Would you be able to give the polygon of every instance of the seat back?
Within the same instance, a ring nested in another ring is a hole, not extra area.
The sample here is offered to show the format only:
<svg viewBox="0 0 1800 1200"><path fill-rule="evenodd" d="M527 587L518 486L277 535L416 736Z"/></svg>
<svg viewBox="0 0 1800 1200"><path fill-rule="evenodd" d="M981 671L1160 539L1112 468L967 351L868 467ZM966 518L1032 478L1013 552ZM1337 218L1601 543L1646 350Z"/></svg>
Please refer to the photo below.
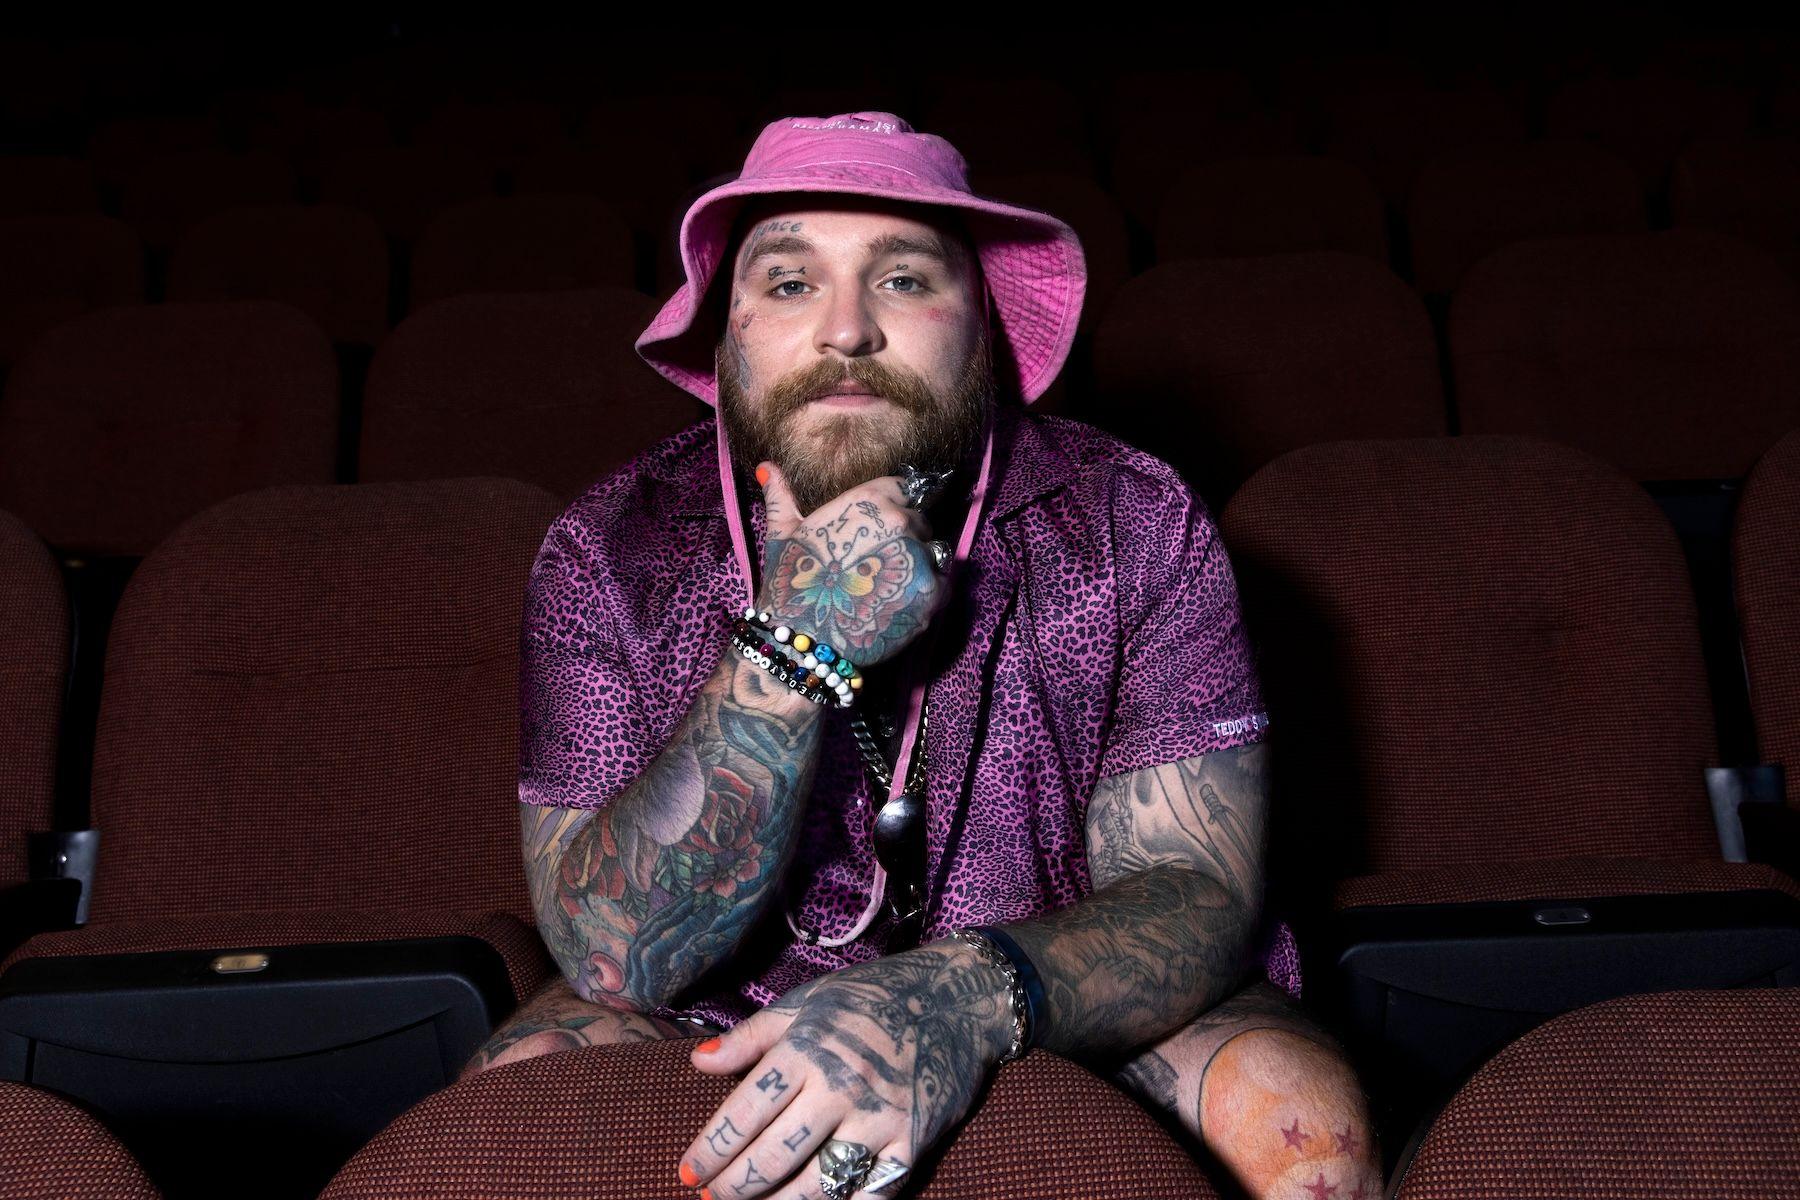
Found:
<svg viewBox="0 0 1800 1200"><path fill-rule="evenodd" d="M96 214L67 214L0 219L0 367L13 365L46 330L89 311L144 302L144 248L136 235L125 223Z"/></svg>
<svg viewBox="0 0 1800 1200"><path fill-rule="evenodd" d="M61 575L53 558L35 533L15 516L0 511L0 759L7 767L0 779L0 890L27 881L27 834L52 828L58 734L70 652L68 608Z"/></svg>
<svg viewBox="0 0 1800 1200"><path fill-rule="evenodd" d="M439 302L402 322L378 350L365 391L359 478L366 480L435 478L471 474L505 475L533 482L570 499L603 475L701 416L699 405L644 366L631 346L658 309L655 300L623 287L552 293L460 296Z"/></svg>
<svg viewBox="0 0 1800 1200"><path fill-rule="evenodd" d="M102 837L91 919L413 906L530 912L519 851L516 802L519 632L527 573L558 505L547 493L515 480L480 478L413 483L275 487L232 497L187 522L146 559L130 581L112 629L95 749L92 812Z"/></svg>
<svg viewBox="0 0 1800 1200"><path fill-rule="evenodd" d="M1509 1200L1530 1196L1630 1196L1680 1200L1751 1200L1800 1194L1800 988L1680 991L1610 1000L1557 1017L1517 1040L1484 1065L1440 1113L1400 1176L1396 1200Z"/></svg>
<svg viewBox="0 0 1800 1200"><path fill-rule="evenodd" d="M631 287L635 277L635 252L629 227L604 201L592 196L547 194L471 200L446 210L425 226L412 260L410 308L414 312L435 300L468 293L545 291L606 286Z"/></svg>
<svg viewBox="0 0 1800 1200"><path fill-rule="evenodd" d="M1382 265L1359 255L1322 253L1167 263L1152 269L1121 287L1095 336L1095 393L1116 430L1173 463L1215 505L1264 463L1299 445L1348 437L1427 436L1446 432L1436 350L1428 316L1418 297Z"/></svg>
<svg viewBox="0 0 1800 1200"><path fill-rule="evenodd" d="M329 482L333 476L338 403L336 359L325 333L298 310L271 301L212 304L172 304L102 310L65 323L41 337L9 377L0 414L0 505L17 513L55 548L97 554L142 555L180 521L234 492L275 483Z"/></svg>
<svg viewBox="0 0 1800 1200"><path fill-rule="evenodd" d="M1763 456L1747 480L1739 501L1732 543L1733 574L1744 667L1747 676L1759 758L1763 761L1785 766L1787 801L1800 808L1800 652L1800 588L1795 587L1800 578L1800 429L1781 440Z"/></svg>
<svg viewBox="0 0 1800 1200"><path fill-rule="evenodd" d="M1303 867L1329 880L1369 872L1578 856L1717 857L1701 770L1715 761L1711 717L1691 595L1678 542L1654 503L1627 478L1581 451L1531 438L1466 437L1342 442L1296 450L1266 467L1233 498L1222 520L1259 658L1273 731L1281 729L1277 807Z"/></svg>
<svg viewBox="0 0 1800 1200"><path fill-rule="evenodd" d="M1154 232L1156 258L1160 263L1182 259L1331 251L1362 255L1384 265L1389 261L1384 202L1369 179L1353 164L1325 157L1292 155L1226 160L1190 168L1176 179L1161 204Z"/></svg>
<svg viewBox="0 0 1800 1200"><path fill-rule="evenodd" d="M337 205L250 205L223 211L198 222L176 245L170 262L168 298L178 301L273 300L292 305L312 317L335 342L371 347L381 340L387 328L389 297L389 253L386 241L370 215Z"/></svg>
<svg viewBox="0 0 1800 1200"><path fill-rule="evenodd" d="M1696 229L1647 234L1551 238L1513 243L1471 268L1452 301L1449 329L1455 399L1464 433L1529 434L1567 442L1606 459L1641 481L1741 477L1764 449L1800 422L1800 286L1763 252L1731 236Z"/></svg>

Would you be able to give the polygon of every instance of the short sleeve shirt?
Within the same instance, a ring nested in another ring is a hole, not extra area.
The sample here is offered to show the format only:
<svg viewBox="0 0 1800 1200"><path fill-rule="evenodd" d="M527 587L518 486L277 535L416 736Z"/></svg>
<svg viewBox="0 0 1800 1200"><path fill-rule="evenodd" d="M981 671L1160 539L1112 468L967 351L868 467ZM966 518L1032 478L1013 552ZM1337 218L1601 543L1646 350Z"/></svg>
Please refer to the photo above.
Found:
<svg viewBox="0 0 1800 1200"><path fill-rule="evenodd" d="M926 942L969 924L1016 922L1073 904L1092 892L1085 845L1085 808L1100 779L1261 740L1268 723L1227 553L1203 500L1164 462L1084 423L1005 407L996 420L995 474L987 510L934 646L926 739ZM710 418L671 437L588 489L550 527L531 574L522 637L519 799L526 803L598 810L613 801L657 756L728 648L728 625L745 592L728 540ZM841 948L803 943L779 910L830 938L850 929L868 902L876 865L870 836L876 806L843 710L828 709L797 848L777 895L733 955L659 1013L728 1026L812 977L883 954L887 915ZM1300 976L1292 938L1284 925L1264 931L1264 969L1273 983L1297 996ZM764 520L760 496L746 503L760 562Z"/></svg>

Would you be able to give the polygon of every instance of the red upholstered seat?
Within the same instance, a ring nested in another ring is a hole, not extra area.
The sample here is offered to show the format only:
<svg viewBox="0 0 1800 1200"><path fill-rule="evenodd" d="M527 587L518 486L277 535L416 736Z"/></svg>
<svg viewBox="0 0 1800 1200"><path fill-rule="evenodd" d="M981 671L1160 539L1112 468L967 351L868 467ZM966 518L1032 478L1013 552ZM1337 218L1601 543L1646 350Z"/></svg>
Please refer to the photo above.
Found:
<svg viewBox="0 0 1800 1200"><path fill-rule="evenodd" d="M412 259L410 310L415 312L437 299L468 293L530 292L610 286L631 287L635 279L635 255L630 228L604 201L592 196L546 194L470 200L440 213L422 231Z"/></svg>
<svg viewBox="0 0 1800 1200"><path fill-rule="evenodd" d="M176 244L169 268L168 298L179 301L275 300L292 305L314 319L334 341L369 347L380 341L387 327L389 295L389 255L386 241L371 216L343 206L284 204L240 207L217 213L195 224Z"/></svg>
<svg viewBox="0 0 1800 1200"><path fill-rule="evenodd" d="M1267 158L1231 159L1190 168L1175 180L1162 202L1155 228L1156 261L1326 251L1363 255L1385 265L1389 261L1384 204L1367 176L1356 166L1338 159L1304 156L1280 156Z"/></svg>
<svg viewBox="0 0 1800 1200"><path fill-rule="evenodd" d="M1563 1015L1525 1035L1486 1064L1443 1109L1400 1176L1397 1200L1547 1200L1581 1196L1666 1200L1756 1200L1800 1194L1800 988L1733 991L1681 991L1612 1000Z"/></svg>
<svg viewBox="0 0 1800 1200"><path fill-rule="evenodd" d="M529 480L571 499L608 471L700 417L700 406L643 365L632 349L633 340L658 310L655 300L623 287L551 293L461 296L438 302L404 320L376 353L365 393L360 474L363 479L413 479L491 473Z"/></svg>
<svg viewBox="0 0 1800 1200"><path fill-rule="evenodd" d="M161 1194L132 1155L89 1110L52 1092L22 1084L0 1081L0 1200L160 1200Z"/></svg>
<svg viewBox="0 0 1800 1200"><path fill-rule="evenodd" d="M326 162L320 169L319 199L369 212L385 234L409 243L435 215L461 202L493 194L496 182L496 166L492 161L458 146L418 146L410 147L371 147L344 152Z"/></svg>
<svg viewBox="0 0 1800 1200"><path fill-rule="evenodd" d="M1301 448L1269 464L1234 496L1221 521L1254 639L1274 738L1275 847L1270 858L1304 943L1317 948L1308 988L1341 998L1377 1088L1404 1107L1452 1082L1507 1038L1556 1013L1615 995L1677 987L1800 982L1800 884L1766 865L1723 862L1703 769L1718 765L1711 705L1685 559L1674 532L1648 493L1614 468L1574 448L1535 438L1471 436L1342 442Z"/></svg>
<svg viewBox="0 0 1800 1200"><path fill-rule="evenodd" d="M1549 238L1514 243L1487 257L1466 275L1452 302L1449 329L1454 391L1464 433L1532 434L1572 444L1606 459L1641 481L1742 477L1762 451L1800 420L1800 285L1758 248L1730 236L1697 229L1661 233Z"/></svg>
<svg viewBox="0 0 1800 1200"><path fill-rule="evenodd" d="M1484 83L1445 88L1417 78L1370 79L1361 77L1326 99L1326 153L1357 166L1373 181L1384 201L1396 207L1403 205L1423 165L1436 157L1465 146L1524 140L1525 120L1510 101L1491 85Z"/></svg>
<svg viewBox="0 0 1800 1200"><path fill-rule="evenodd" d="M678 1157L738 1081L695 1071L688 1059L694 1040L682 1040L601 1046L548 1054L484 1072L424 1099L365 1146L326 1188L320 1200L382 1200L506 1196L519 1200L557 1200L576 1195L593 1200L685 1200L695 1194L677 1178ZM1073 1063L1038 1050L999 1070L985 1099L906 1194L924 1200L1011 1200L1023 1196L1079 1197L1083 1200L1205 1200L1216 1195L1200 1168L1137 1102Z"/></svg>
<svg viewBox="0 0 1800 1200"><path fill-rule="evenodd" d="M1649 227L1640 183L1627 162L1603 148L1580 140L1485 143L1453 151L1431 161L1419 172L1407 203L1414 280L1422 293L1446 294L1454 290L1470 267L1497 248L1522 239L1558 235L1642 232Z"/></svg>
<svg viewBox="0 0 1800 1200"><path fill-rule="evenodd" d="M90 927L57 943L71 953L113 921L267 912L320 914L339 909L508 912L530 921L516 826L517 646L524 580L557 506L551 496L523 482L491 479L264 488L225 500L185 523L137 568L112 626L95 754L92 809L102 840Z"/></svg>
<svg viewBox="0 0 1800 1200"><path fill-rule="evenodd" d="M1705 228L1732 234L1759 245L1795 276L1800 276L1800 138L1704 139L1691 142L1677 158L1671 179L1670 204L1676 226Z"/></svg>
<svg viewBox="0 0 1800 1200"><path fill-rule="evenodd" d="M1433 436L1447 431L1436 354L1428 316L1419 298L1385 267L1360 255L1322 253L1167 263L1131 280L1117 293L1095 337L1095 389L1107 421L1183 470L1209 500L1218 503L1260 466L1297 445L1352 436Z"/></svg>
<svg viewBox="0 0 1800 1200"><path fill-rule="evenodd" d="M1234 496L1222 523L1258 646L1272 722L1308 751L1285 764L1283 809L1332 877L1453 869L1526 860L1592 858L1705 860L1718 858L1702 773L1715 754L1707 689L1681 550L1654 502L1618 471L1578 450L1536 439L1464 435L1456 438L1345 442L1302 448L1270 464Z"/></svg>
<svg viewBox="0 0 1800 1200"><path fill-rule="evenodd" d="M0 424L0 505L17 513L55 548L97 554L142 555L182 520L226 496L265 484L331 481L337 422L337 365L327 336L301 312L277 302L167 304L97 311L59 326L40 338L8 377Z"/></svg>
<svg viewBox="0 0 1800 1200"><path fill-rule="evenodd" d="M0 366L11 366L45 331L82 314L106 307L141 304L144 298L143 246L134 232L124 223L104 216L71 214L0 219Z"/></svg>
<svg viewBox="0 0 1800 1200"><path fill-rule="evenodd" d="M1607 146L1629 161L1647 188L1662 185L1672 163L1687 142L1700 138L1743 136L1749 131L1754 117L1754 97L1745 86L1713 86L1669 72L1654 69L1633 77L1597 75L1569 83L1549 97L1544 110L1547 135L1554 138L1583 138Z"/></svg>
<svg viewBox="0 0 1800 1200"><path fill-rule="evenodd" d="M1799 429L1782 439L1762 457L1746 482L1740 499L1732 545L1733 571L1743 654L1761 762L1784 764L1788 806L1800 810L1800 653L1795 652L1800 643L1800 433Z"/></svg>
<svg viewBox="0 0 1800 1200"><path fill-rule="evenodd" d="M84 159L52 156L9 155L0 158L0 217L85 214L99 213L99 200L92 164Z"/></svg>
<svg viewBox="0 0 1800 1200"><path fill-rule="evenodd" d="M152 159L135 172L125 186L121 209L123 218L135 228L152 250L168 250L182 233L204 217L232 206L287 203L295 199L297 183L292 166L268 150L236 154L207 149Z"/></svg>
<svg viewBox="0 0 1800 1200"><path fill-rule="evenodd" d="M70 648L68 611L62 578L55 561L35 532L10 513L0 512L0 711L0 758L7 766L0 778L0 890L27 880L27 833L51 829L58 732Z"/></svg>

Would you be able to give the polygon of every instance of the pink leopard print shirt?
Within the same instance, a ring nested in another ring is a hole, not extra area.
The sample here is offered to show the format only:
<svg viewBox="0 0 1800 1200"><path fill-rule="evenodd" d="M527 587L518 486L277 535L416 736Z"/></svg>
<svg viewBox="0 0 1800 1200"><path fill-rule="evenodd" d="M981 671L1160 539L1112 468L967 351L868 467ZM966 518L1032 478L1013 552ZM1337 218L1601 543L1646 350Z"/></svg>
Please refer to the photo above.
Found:
<svg viewBox="0 0 1800 1200"><path fill-rule="evenodd" d="M998 422L991 501L960 584L965 603L946 610L937 653L944 665L929 689L926 942L967 924L1013 922L1068 905L1092 891L1085 853L1084 808L1099 779L1259 740L1267 723L1229 561L1209 512L1175 471L1159 460L1085 423L1005 407ZM589 488L550 528L531 574L522 639L519 799L525 803L586 808L605 807L654 760L727 648L728 608L742 603L716 473L712 419L671 437ZM887 917L841 948L802 944L790 931L779 906L790 905L799 924L834 936L853 926L873 884L872 799L843 711L827 710L818 769L786 887L731 960L699 982L685 1003L656 1013L726 1027L816 975L882 956ZM1262 951L1269 980L1298 996L1299 964L1288 928L1271 925ZM764 526L760 496L747 501L759 562Z"/></svg>

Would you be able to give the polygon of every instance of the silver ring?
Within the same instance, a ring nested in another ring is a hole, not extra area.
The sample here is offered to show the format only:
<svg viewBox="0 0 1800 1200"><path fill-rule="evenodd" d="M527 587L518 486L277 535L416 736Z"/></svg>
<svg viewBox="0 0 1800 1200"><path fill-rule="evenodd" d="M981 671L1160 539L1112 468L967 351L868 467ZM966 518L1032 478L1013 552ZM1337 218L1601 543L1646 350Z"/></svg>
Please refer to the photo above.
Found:
<svg viewBox="0 0 1800 1200"><path fill-rule="evenodd" d="M827 1200L846 1200L856 1192L874 1165L874 1154L866 1145L830 1138L823 1145L818 1155L821 1188Z"/></svg>
<svg viewBox="0 0 1800 1200"><path fill-rule="evenodd" d="M917 510L927 507L944 488L952 474L953 470L933 471L923 471L909 464L901 464L900 490L906 507Z"/></svg>
<svg viewBox="0 0 1800 1200"><path fill-rule="evenodd" d="M925 544L938 571L942 572L947 569L954 555L954 550L947 541L933 539Z"/></svg>
<svg viewBox="0 0 1800 1200"><path fill-rule="evenodd" d="M885 1193L891 1188L895 1188L908 1174L909 1168L897 1160L890 1158L881 1160L870 1171L863 1183L863 1190L872 1195Z"/></svg>

